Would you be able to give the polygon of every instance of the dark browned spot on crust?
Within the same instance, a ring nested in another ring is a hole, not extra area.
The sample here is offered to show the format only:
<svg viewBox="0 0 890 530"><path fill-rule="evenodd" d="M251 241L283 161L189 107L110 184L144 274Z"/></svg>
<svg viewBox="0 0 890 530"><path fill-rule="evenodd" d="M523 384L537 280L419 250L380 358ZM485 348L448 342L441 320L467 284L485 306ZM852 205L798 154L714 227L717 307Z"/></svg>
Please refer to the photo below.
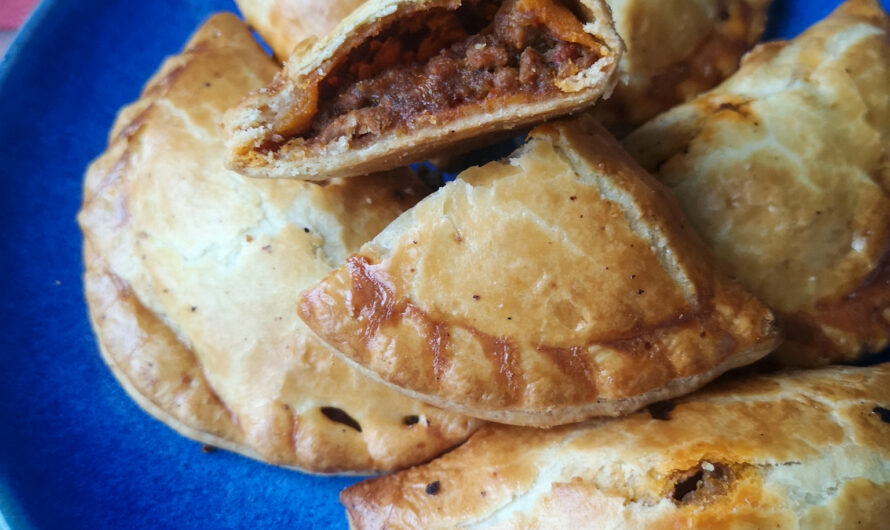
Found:
<svg viewBox="0 0 890 530"><path fill-rule="evenodd" d="M368 259L358 256L353 256L347 260L347 266L352 279L352 302L353 318L365 317L367 324L362 338L366 343L376 336L380 328L384 323L397 321L405 310L406 302L396 300L394 290L387 279L372 271Z"/></svg>
<svg viewBox="0 0 890 530"><path fill-rule="evenodd" d="M678 504L705 504L711 501L716 497L726 494L733 477L729 467L721 464L713 464L703 461L700 465L688 471L679 474L670 493L672 500Z"/></svg>
<svg viewBox="0 0 890 530"><path fill-rule="evenodd" d="M202 444L201 449L202 453L213 453L217 451L217 448L211 445L206 444Z"/></svg>
<svg viewBox="0 0 890 530"><path fill-rule="evenodd" d="M581 401L596 396L597 390L595 372L590 365L591 361L585 356L587 348L582 347L564 348L557 348L540 345L535 349L558 367L565 376L573 380L581 390L579 397Z"/></svg>
<svg viewBox="0 0 890 530"><path fill-rule="evenodd" d="M437 495L440 490L440 481L435 481L430 483L426 485L425 491L428 495L433 496Z"/></svg>
<svg viewBox="0 0 890 530"><path fill-rule="evenodd" d="M879 415L880 419L884 422L890 424L890 410L881 406L877 406L871 411L875 414Z"/></svg>
<svg viewBox="0 0 890 530"><path fill-rule="evenodd" d="M474 328L468 328L482 348L483 352L494 368L496 377L501 388L506 389L506 399L511 403L515 403L520 399L524 385L524 380L519 362L519 354L518 349L512 342L505 338L492 336L479 331Z"/></svg>
<svg viewBox="0 0 890 530"><path fill-rule="evenodd" d="M683 503L685 499L698 489L702 482L704 473L700 468L697 472L680 480L675 483L672 494L672 498L679 503Z"/></svg>
<svg viewBox="0 0 890 530"><path fill-rule="evenodd" d="M751 116L745 108L745 104L738 104L730 102L724 102L718 106L717 111L726 111L731 112L737 114L743 118L747 118Z"/></svg>
<svg viewBox="0 0 890 530"><path fill-rule="evenodd" d="M334 422L343 424L359 432L363 432L361 426L357 421L344 411L342 409L334 407L322 407L320 410L324 416Z"/></svg>
<svg viewBox="0 0 890 530"><path fill-rule="evenodd" d="M650 405L647 410L653 419L663 421L667 421L671 419L671 413L677 405L670 401L664 401Z"/></svg>
<svg viewBox="0 0 890 530"><path fill-rule="evenodd" d="M403 424L407 426L412 426L418 423L420 419L419 416L415 415L408 415L403 418Z"/></svg>

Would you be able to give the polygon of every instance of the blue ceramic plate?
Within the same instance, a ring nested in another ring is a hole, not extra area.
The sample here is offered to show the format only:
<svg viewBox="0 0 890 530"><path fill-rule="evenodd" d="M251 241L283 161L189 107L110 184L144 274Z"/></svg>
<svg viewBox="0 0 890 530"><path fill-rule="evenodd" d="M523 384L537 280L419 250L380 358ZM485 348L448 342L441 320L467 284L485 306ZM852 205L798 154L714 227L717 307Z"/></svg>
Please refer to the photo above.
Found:
<svg viewBox="0 0 890 530"><path fill-rule="evenodd" d="M0 66L0 335L0 511L12 528L186 528L299 527L343 528L347 525L336 494L357 479L318 478L271 467L226 452L202 453L199 444L186 440L144 413L125 395L101 360L87 318L82 292L81 238L74 219L80 204L82 174L88 162L104 150L108 130L118 108L138 97L141 86L165 56L177 52L194 29L213 11L236 9L230 0L155 0L144 2L117 0L45 0L27 23ZM775 0L768 37L791 37L829 12L840 0Z"/></svg>

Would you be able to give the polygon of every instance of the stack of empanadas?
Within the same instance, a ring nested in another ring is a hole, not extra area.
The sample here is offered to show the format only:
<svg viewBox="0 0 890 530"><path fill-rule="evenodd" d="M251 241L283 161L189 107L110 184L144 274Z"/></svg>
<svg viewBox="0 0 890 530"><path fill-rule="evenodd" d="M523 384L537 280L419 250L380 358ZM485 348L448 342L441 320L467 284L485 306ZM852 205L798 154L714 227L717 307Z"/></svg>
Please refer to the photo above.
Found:
<svg viewBox="0 0 890 530"><path fill-rule="evenodd" d="M427 461L469 438L459 449L419 467L358 484L342 493L351 525L357 528L431 527L880 527L890 509L890 365L759 375L727 372L736 368L826 364L880 351L890 341L890 287L885 269L890 242L890 21L875 0L851 0L793 42L762 45L725 81L763 30L767 0L675 2L599 0L371 0L367 1L241 0L239 5L285 66L264 55L245 25L231 15L216 15L150 80L140 100L120 112L105 153L88 169L80 221L85 237L86 295L104 359L127 390L145 409L186 436L270 462L320 474L394 471ZM512 156L463 171L455 180L434 191L406 164L465 151L534 127ZM619 143L610 132L623 133L665 110Z"/></svg>
<svg viewBox="0 0 890 530"><path fill-rule="evenodd" d="M79 218L85 237L86 293L104 357L132 395L152 413L190 437L268 461L313 472L367 472L396 469L422 462L460 442L478 426L479 421L430 407L370 381L332 354L297 318L295 308L300 291L312 285L427 191L423 183L407 170L321 185L247 179L223 168L223 137L219 125L223 111L273 76L274 65L253 40L246 26L231 15L218 15L201 28L181 55L168 60L147 86L140 101L124 109L111 133L110 149L91 166L86 176L84 206Z"/></svg>

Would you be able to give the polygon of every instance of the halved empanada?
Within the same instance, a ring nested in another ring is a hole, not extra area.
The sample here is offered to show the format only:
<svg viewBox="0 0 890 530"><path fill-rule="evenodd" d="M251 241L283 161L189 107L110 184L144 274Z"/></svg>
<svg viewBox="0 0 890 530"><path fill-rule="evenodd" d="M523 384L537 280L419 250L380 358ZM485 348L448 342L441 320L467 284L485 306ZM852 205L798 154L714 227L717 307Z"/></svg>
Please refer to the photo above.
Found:
<svg viewBox="0 0 890 530"><path fill-rule="evenodd" d="M462 447L426 465L396 474L367 481L346 489L341 495L353 529L451 528L732 529L798 528L803 529L885 529L890 508L890 365L866 368L837 368L727 381L675 403L663 403L632 416L549 430L489 426L478 432Z"/></svg>
<svg viewBox="0 0 890 530"><path fill-rule="evenodd" d="M402 171L318 185L304 182L247 179L223 168L222 112L248 91L271 79L276 65L255 43L247 28L231 14L212 18L198 31L182 54L168 60L148 84L139 101L121 111L107 150L88 170L79 220L85 235L86 291L90 311L106 361L138 403L185 435L274 463L316 472L365 472L396 469L425 461L466 438L479 422L433 408L371 381L331 354L294 315L293 300L299 291L313 284L422 195L426 189L410 172Z"/></svg>
<svg viewBox="0 0 890 530"><path fill-rule="evenodd" d="M628 138L625 145L640 162L671 187L694 226L734 275L784 317L789 339L778 358L789 364L810 365L857 358L864 352L881 351L890 337L890 153L890 21L875 0L850 0L834 13L793 41L764 44L749 55L740 71L720 87L653 120Z"/></svg>
<svg viewBox="0 0 890 530"><path fill-rule="evenodd" d="M251 177L287 177L316 180L388 169L421 160L448 147L478 141L478 136L495 134L584 108L612 90L623 45L613 28L609 10L602 0L372 0L354 11L334 32L309 50L302 49L291 58L280 75L269 86L253 94L227 116L229 166Z"/></svg>
<svg viewBox="0 0 890 530"><path fill-rule="evenodd" d="M322 282L302 295L299 315L323 339L360 368L404 392L444 408L499 422L540 426L566 423L594 416L625 414L652 402L689 392L729 369L755 361L777 346L778 336L769 310L735 283L718 273L708 252L685 221L670 193L636 165L592 118L541 126L532 132L530 141L508 160L471 169L404 214Z"/></svg>

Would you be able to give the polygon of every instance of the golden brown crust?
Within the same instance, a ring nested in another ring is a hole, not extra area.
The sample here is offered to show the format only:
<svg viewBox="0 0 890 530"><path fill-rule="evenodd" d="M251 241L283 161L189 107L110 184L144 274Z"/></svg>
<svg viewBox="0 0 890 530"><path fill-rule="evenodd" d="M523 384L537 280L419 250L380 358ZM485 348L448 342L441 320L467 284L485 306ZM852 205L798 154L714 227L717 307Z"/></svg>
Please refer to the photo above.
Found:
<svg viewBox="0 0 890 530"><path fill-rule="evenodd" d="M248 97L226 117L230 168L249 176L317 180L333 177L358 175L419 161L448 148L479 137L532 124L589 106L600 97L609 94L616 80L617 64L624 47L614 30L608 8L601 0L579 0L579 11L583 27L576 36L599 57L593 64L558 82L557 93L531 98L520 92L467 105L453 116L446 118L427 108L405 129L395 127L376 135L371 142L349 140L343 136L318 146L302 137L316 114L321 82L348 61L351 52L392 24L423 13L434 14L439 10L457 10L461 0L371 0L354 11L335 31L309 49L302 49L288 60L283 71L271 84Z"/></svg>
<svg viewBox="0 0 890 530"><path fill-rule="evenodd" d="M766 13L772 0L610 0L616 29L628 47L619 67L623 80L616 87L611 98L596 105L592 113L608 128L618 134L628 133L636 126L716 85L737 70L742 56L758 42L765 28Z"/></svg>
<svg viewBox="0 0 890 530"><path fill-rule="evenodd" d="M223 112L243 94L272 78L276 64L258 48L246 27L232 15L218 15L199 30L181 55L169 59L146 87L141 100L121 111L107 150L87 171L80 222L84 232L87 257L87 296L104 356L117 376L143 407L187 436L203 440L208 432L230 442L217 444L274 463L322 473L390 470L425 461L461 441L476 428L478 422L423 405L366 379L337 359L308 332L293 312L293 294L312 283L422 195L426 188L409 172L395 172L323 185L296 182L250 181L222 167L223 142L219 122Z"/></svg>
<svg viewBox="0 0 890 530"><path fill-rule="evenodd" d="M792 372L741 380L726 380L697 394L622 419L606 420L548 430L498 426L485 427L460 448L424 466L357 484L340 494L353 528L657 528L884 528L890 496L890 365L866 368L836 368L807 372Z"/></svg>
<svg viewBox="0 0 890 530"><path fill-rule="evenodd" d="M753 362L777 346L778 337L770 310L717 272L706 249L689 228L670 194L635 164L606 132L590 118L542 126L531 132L531 140L509 160L472 169L409 211L317 286L303 294L299 315L320 337L359 366L406 393L445 408L496 421L528 425L556 425L595 416L628 413L654 401L691 391L728 369Z"/></svg>
<svg viewBox="0 0 890 530"><path fill-rule="evenodd" d="M250 26L256 30L273 51L282 61L287 59L298 45L306 39L324 37L329 33L348 15L364 2L364 0L236 0L236 3Z"/></svg>
<svg viewBox="0 0 890 530"><path fill-rule="evenodd" d="M132 399L150 414L186 437L214 446L241 453L252 458L259 457L244 444L243 435L233 416L209 385L195 356L156 315L140 303L124 282L107 270L107 266L87 241L84 248L84 289L93 328L97 335L99 348L104 360Z"/></svg>
<svg viewBox="0 0 890 530"><path fill-rule="evenodd" d="M777 310L787 325L789 340L774 359L784 364L808 366L853 359L865 352L881 351L890 340L890 279L887 268L890 246L890 102L886 96L890 88L890 20L873 0L851 0L842 5L834 14L793 41L762 45L747 57L740 71L720 87L655 119L627 138L625 145L640 162L673 189L687 215L716 254L746 286Z"/></svg>

